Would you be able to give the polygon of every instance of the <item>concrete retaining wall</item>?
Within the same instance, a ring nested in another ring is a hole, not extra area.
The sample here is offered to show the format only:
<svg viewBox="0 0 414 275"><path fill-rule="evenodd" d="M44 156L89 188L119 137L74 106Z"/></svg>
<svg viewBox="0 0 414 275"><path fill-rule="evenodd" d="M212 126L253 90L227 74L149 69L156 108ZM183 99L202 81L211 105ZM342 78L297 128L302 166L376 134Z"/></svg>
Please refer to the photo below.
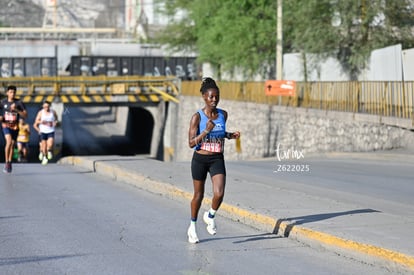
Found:
<svg viewBox="0 0 414 275"><path fill-rule="evenodd" d="M241 130L241 153L237 153L234 140L226 141L225 154L227 160L246 159L253 159L276 156L276 150L290 150L306 153L341 152L359 152L400 148L414 149L414 133L411 129L413 124L411 120L378 117L378 116L318 110L272 106L247 102L221 100L219 106L229 113L227 125L228 131ZM190 160L193 152L188 146L188 130L191 117L198 109L203 107L204 103L200 97L181 96L179 108L175 160L180 161Z"/></svg>

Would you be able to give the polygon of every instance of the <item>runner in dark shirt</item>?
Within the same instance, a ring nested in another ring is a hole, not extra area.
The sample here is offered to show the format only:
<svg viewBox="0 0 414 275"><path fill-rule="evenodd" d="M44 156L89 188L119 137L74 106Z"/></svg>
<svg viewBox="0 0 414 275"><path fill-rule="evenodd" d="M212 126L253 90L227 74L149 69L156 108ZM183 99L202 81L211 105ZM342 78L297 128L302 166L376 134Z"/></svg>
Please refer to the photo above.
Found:
<svg viewBox="0 0 414 275"><path fill-rule="evenodd" d="M13 152L16 142L19 130L19 117L27 118L27 111L24 103L15 97L17 88L12 85L7 87L7 98L3 99L0 104L0 119L2 123L2 129L5 139L5 164L3 172L8 173L12 173L12 164Z"/></svg>

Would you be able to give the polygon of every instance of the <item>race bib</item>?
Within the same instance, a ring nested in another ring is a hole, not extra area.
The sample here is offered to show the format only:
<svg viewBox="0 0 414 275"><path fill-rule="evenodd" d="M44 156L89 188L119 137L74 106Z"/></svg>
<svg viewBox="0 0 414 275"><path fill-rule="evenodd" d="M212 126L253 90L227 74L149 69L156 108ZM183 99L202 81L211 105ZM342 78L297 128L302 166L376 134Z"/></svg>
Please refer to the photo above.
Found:
<svg viewBox="0 0 414 275"><path fill-rule="evenodd" d="M4 115L4 120L10 123L17 123L17 113L13 112L10 112L6 111Z"/></svg>
<svg viewBox="0 0 414 275"><path fill-rule="evenodd" d="M205 142L201 144L201 149L206 151L219 153L222 152L222 148L221 144L217 143L209 142Z"/></svg>
<svg viewBox="0 0 414 275"><path fill-rule="evenodd" d="M224 148L223 147L223 140L219 139L215 140L207 140L202 142L201 145L200 149L211 152L220 153L222 153Z"/></svg>

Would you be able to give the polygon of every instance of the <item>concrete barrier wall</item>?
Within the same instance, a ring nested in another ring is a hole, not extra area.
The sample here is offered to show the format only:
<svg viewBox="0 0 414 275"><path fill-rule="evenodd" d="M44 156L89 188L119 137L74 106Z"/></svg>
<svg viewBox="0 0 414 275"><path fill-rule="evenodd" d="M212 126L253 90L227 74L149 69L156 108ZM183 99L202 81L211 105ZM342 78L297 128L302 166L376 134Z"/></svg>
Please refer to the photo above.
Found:
<svg viewBox="0 0 414 275"><path fill-rule="evenodd" d="M414 148L414 134L411 130L413 121L404 119L382 118L377 116L338 112L296 108L292 108L244 102L221 100L219 106L229 113L227 125L228 131L241 130L241 153L237 153L234 139L226 142L225 151L226 159L230 160L243 159L253 159L276 156L276 149L283 150L291 149L305 153L344 152L361 152L379 150L386 150L398 148ZM179 109L177 137L175 155L175 161L190 161L193 151L188 145L188 130L191 117L198 109L204 106L201 97L181 96Z"/></svg>

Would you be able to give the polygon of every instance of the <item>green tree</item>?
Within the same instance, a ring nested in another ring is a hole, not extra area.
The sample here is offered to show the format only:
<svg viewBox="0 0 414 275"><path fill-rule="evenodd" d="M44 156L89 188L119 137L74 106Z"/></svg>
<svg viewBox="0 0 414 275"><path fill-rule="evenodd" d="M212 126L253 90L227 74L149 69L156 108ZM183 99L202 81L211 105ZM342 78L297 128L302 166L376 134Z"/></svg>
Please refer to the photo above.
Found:
<svg viewBox="0 0 414 275"><path fill-rule="evenodd" d="M283 5L283 33L284 53L295 52L315 54L319 60L328 57L334 57L339 60L343 70L352 79L356 79L360 71L366 66L370 53L374 49L400 43L405 48L414 47L414 40L412 28L414 21L413 17L414 5L412 0L284 0ZM193 0L157 1L165 3L164 13L171 19L170 24L158 41L169 45L171 49L188 49L197 52L199 62L209 62L218 68L231 71L235 68L241 68L247 78L261 72L263 68L274 66L276 42L276 0ZM179 11L185 11L184 16L174 17ZM304 64L309 63L304 59Z"/></svg>
<svg viewBox="0 0 414 275"><path fill-rule="evenodd" d="M413 34L411 29L413 25L413 5L411 0L361 0L355 1L333 0L309 0L305 2L298 0L285 1L286 5L285 24L292 25L291 50L296 51L316 54L320 57L334 57L338 59L342 66L343 71L349 75L351 79L356 79L360 71L366 67L367 61L372 50L391 45L401 43L405 49L414 46ZM291 21L300 18L297 23Z"/></svg>
<svg viewBox="0 0 414 275"><path fill-rule="evenodd" d="M197 50L196 47L197 37L194 22L191 18L193 0L170 0L166 1L162 0L154 0L158 7L157 11L165 16L168 20L168 25L160 32L158 34L154 42L159 42L157 43L168 45L172 51L193 51Z"/></svg>
<svg viewBox="0 0 414 275"><path fill-rule="evenodd" d="M157 39L159 43L168 44L172 50L188 50L198 52L198 62L210 62L219 72L223 70L231 73L236 68L240 69L248 78L274 64L276 39L275 1L261 0L192 0L158 1L166 4L162 11L169 19L170 23ZM185 11L184 16L174 17L181 10Z"/></svg>

